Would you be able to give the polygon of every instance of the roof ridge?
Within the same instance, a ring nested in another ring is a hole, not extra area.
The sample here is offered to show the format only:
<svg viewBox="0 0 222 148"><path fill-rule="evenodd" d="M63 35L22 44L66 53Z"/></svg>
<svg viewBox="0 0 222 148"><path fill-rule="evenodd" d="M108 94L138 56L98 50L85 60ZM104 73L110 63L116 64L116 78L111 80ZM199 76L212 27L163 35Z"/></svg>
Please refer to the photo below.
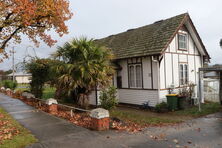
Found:
<svg viewBox="0 0 222 148"><path fill-rule="evenodd" d="M97 43L105 46L112 50L118 59L130 57L141 56L157 54L161 54L161 53L163 49L169 41L174 33L184 20L190 14L186 13L184 13L166 19L161 21L140 27L132 29L130 29L127 31L123 32L100 39L96 40Z"/></svg>
<svg viewBox="0 0 222 148"><path fill-rule="evenodd" d="M104 37L99 39L95 39L98 40L106 38L111 37L122 34L122 33L126 33L127 32L132 31L146 27L153 25L159 24L165 21L178 17L184 15L184 17L188 15L189 17L189 13L187 12L185 13L184 13L171 17L164 19L163 19L156 21L153 23L146 25L142 26L129 29L128 29L125 31L110 35L108 37Z"/></svg>

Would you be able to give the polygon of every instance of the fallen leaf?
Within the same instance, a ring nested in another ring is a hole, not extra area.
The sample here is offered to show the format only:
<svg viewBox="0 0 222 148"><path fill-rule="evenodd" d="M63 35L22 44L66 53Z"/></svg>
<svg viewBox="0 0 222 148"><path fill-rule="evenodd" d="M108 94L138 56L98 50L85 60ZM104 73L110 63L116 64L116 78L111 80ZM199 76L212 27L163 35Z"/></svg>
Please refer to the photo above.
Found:
<svg viewBox="0 0 222 148"><path fill-rule="evenodd" d="M173 142L177 144L180 142L176 139L174 139Z"/></svg>

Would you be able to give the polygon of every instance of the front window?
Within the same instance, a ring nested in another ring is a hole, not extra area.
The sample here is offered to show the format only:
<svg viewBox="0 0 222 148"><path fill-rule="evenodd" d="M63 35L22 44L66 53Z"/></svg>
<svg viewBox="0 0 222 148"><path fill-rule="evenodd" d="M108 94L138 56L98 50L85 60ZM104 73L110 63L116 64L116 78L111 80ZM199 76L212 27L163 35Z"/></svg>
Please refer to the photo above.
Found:
<svg viewBox="0 0 222 148"><path fill-rule="evenodd" d="M179 70L180 81L180 85L183 85L188 84L188 65L186 64L180 64L179 68L180 72Z"/></svg>
<svg viewBox="0 0 222 148"><path fill-rule="evenodd" d="M129 65L129 84L130 88L141 88L142 86L142 71L141 64L133 64Z"/></svg>
<svg viewBox="0 0 222 148"><path fill-rule="evenodd" d="M187 50L187 35L185 34L179 34L178 37L178 43L179 49L186 50Z"/></svg>

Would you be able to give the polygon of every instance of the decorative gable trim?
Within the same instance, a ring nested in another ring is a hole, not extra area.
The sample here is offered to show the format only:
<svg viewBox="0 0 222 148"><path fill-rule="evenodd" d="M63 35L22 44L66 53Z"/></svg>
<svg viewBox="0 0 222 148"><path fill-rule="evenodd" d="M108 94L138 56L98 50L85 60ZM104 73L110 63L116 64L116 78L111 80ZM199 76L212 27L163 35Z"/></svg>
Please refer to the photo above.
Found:
<svg viewBox="0 0 222 148"><path fill-rule="evenodd" d="M205 55L206 53L206 58L211 59L202 41L202 40L199 35L190 17L188 13L187 12L184 18L181 22L181 23L176 30L169 41L166 45L164 49L162 51L161 55L163 55L166 51L168 47L173 40L179 32L180 29L185 30L183 29L187 30L188 33L190 33L186 26L184 26L186 22L190 23L191 26L195 34L196 35L199 42L204 51ZM200 52L199 49L198 52Z"/></svg>

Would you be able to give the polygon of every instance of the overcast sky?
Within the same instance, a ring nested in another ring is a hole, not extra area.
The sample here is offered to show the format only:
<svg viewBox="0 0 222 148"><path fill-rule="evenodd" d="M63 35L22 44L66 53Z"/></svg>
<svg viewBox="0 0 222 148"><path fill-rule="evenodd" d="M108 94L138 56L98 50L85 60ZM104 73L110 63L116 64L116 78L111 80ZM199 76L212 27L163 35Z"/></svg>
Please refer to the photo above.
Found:
<svg viewBox="0 0 222 148"><path fill-rule="evenodd" d="M116 34L127 30L131 28L134 28L150 24L158 20L164 19L183 13L188 12L196 27L212 59L211 64L217 63L222 64L222 50L219 46L219 41L222 36L222 21L221 17L222 11L221 7L222 5L222 0L183 0L185 1L177 0L70 0L70 7L74 14L73 18L66 23L69 27L69 34L59 38L56 34L52 33L54 39L58 40L57 44L51 48L47 47L43 42L39 48L35 48L38 57L48 57L50 53L56 50L56 46L63 45L63 43L70 40L75 37L86 36L90 38L100 38L108 36L112 34ZM22 61L25 55L29 54L34 55L32 48L28 48L28 53L26 52L26 48L30 45L34 47L34 45L28 40L25 37L23 41L20 45L15 45L16 52L15 57L16 62ZM9 69L13 66L11 64L12 58L6 60L0 64L0 69Z"/></svg>

